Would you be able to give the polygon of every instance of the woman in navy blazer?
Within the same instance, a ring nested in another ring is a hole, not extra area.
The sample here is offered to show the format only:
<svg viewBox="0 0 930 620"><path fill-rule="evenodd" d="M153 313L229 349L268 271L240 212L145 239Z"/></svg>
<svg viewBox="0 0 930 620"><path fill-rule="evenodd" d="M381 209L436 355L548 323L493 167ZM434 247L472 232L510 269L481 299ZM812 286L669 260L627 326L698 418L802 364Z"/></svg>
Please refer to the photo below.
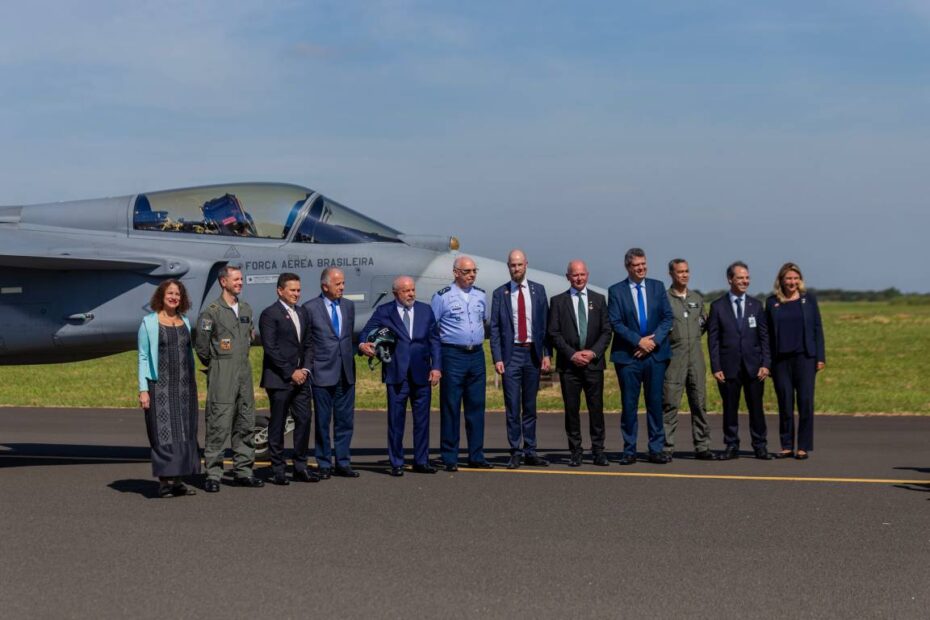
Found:
<svg viewBox="0 0 930 620"><path fill-rule="evenodd" d="M198 403L190 324L184 313L190 308L190 302L184 286L179 280L169 279L158 286L150 301L153 312L143 318L138 334L138 365L139 403L144 412L147 432L150 444L153 475L159 478L158 496L163 497L193 495L195 491L183 483L182 476L200 474L200 455L197 441Z"/></svg>
<svg viewBox="0 0 930 620"><path fill-rule="evenodd" d="M806 291L801 270L795 263L784 263L779 271L774 284L774 293L765 301L771 352L773 360L772 376L778 402L780 435L782 451L775 457L806 459L813 447L814 390L816 373L825 367L825 348L822 322L817 301L813 294ZM797 436L797 452L795 453L794 406L796 399L798 413Z"/></svg>

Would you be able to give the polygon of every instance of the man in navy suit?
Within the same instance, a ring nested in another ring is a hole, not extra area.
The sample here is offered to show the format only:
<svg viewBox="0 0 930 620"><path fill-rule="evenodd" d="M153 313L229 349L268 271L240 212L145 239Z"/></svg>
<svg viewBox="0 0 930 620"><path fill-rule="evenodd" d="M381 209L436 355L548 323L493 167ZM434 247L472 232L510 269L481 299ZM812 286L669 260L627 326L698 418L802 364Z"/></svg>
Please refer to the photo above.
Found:
<svg viewBox="0 0 930 620"><path fill-rule="evenodd" d="M527 262L525 254L516 248L509 253L507 264L512 279L493 291L490 324L490 338L492 359L497 373L502 376L508 438L511 455L508 468L517 469L524 461L528 465L548 467L548 461L537 454L536 429L537 412L536 404L541 372L550 372L550 349L547 342L548 300L544 286L526 279Z"/></svg>
<svg viewBox="0 0 930 620"><path fill-rule="evenodd" d="M740 393L744 392L749 415L751 440L756 458L767 460L773 458L767 451L767 432L763 406L764 379L769 375L771 360L767 324L761 302L746 293L750 283L749 269L745 263L737 261L728 266L726 274L730 288L730 292L711 303L707 326L709 355L712 374L717 381L722 400L725 450L720 456L721 460L739 458L739 444L738 413Z"/></svg>
<svg viewBox="0 0 930 620"><path fill-rule="evenodd" d="M411 404L413 422L414 472L433 474L438 470L429 463L429 418L432 386L439 384L441 376L441 348L438 329L431 307L427 304L416 301L415 281L410 276L398 276L393 283L394 301L383 304L376 309L362 331L363 337L376 329L388 327L396 334L397 340L392 360L382 366L382 378L387 390L387 412L388 452L390 463L390 475L398 477L404 474L403 436L407 401ZM375 356L374 343L364 342L359 345L360 352L369 357Z"/></svg>
<svg viewBox="0 0 930 620"><path fill-rule="evenodd" d="M309 316L308 330L310 339L307 357L310 364L310 378L314 405L316 412L315 454L319 467L321 479L328 479L331 475L354 478L360 474L351 468L350 447L353 432L355 391L355 365L353 339L355 311L353 302L343 297L345 278L341 269L328 267L321 272L321 296L313 298L304 304ZM329 433L332 423L332 441Z"/></svg>
<svg viewBox="0 0 930 620"><path fill-rule="evenodd" d="M636 454L638 423L638 405L641 389L644 393L647 417L649 462L666 465L671 459L664 453L665 439L663 420L663 388L665 371L672 355L668 338L673 322L673 314L663 285L660 281L646 278L647 263L644 251L639 248L632 248L626 252L624 261L629 277L608 289L608 314L614 333L611 355L619 381L622 407L621 431L624 444L620 465L630 465L636 462Z"/></svg>
<svg viewBox="0 0 930 620"><path fill-rule="evenodd" d="M268 428L268 445L273 474L273 483L280 485L289 484L285 474L286 463L283 457L285 421L291 410L295 424L293 439L294 447L293 476L296 481L315 482L319 480L317 473L308 471L307 464L311 420L309 371L306 366L308 343L308 318L306 309L297 305L302 290L299 276L293 273L283 273L278 276L277 287L278 300L261 313L259 327L264 354L261 387L265 388L269 398L271 416Z"/></svg>

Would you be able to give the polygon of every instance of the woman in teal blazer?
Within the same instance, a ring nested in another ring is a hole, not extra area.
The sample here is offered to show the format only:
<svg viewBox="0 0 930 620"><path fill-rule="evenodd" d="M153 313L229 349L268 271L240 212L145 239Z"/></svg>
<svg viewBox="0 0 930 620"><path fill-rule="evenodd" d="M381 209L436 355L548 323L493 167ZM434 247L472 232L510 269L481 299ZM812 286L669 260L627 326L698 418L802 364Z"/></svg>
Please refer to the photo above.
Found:
<svg viewBox="0 0 930 620"><path fill-rule="evenodd" d="M144 412L147 432L151 449L153 475L159 478L159 497L193 495L196 491L184 484L182 477L200 473L200 453L197 441L198 403L190 323L184 314L191 305L183 284L179 280L170 279L161 283L153 295L150 304L154 311L143 318L138 334L138 363L139 403Z"/></svg>

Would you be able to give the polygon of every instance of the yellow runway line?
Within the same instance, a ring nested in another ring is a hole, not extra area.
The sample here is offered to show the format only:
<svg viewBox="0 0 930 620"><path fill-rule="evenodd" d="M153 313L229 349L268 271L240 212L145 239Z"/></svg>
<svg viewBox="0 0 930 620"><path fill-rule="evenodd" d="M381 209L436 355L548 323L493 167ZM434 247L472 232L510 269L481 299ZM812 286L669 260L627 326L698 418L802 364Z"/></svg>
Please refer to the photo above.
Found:
<svg viewBox="0 0 930 620"><path fill-rule="evenodd" d="M930 480L879 479L867 478L817 477L763 476L733 475L659 473L643 472L607 472L521 469L517 470L497 469L488 470L461 468L459 472L495 474L493 473L542 475L564 475L649 478L693 479L714 480L736 480L759 481L841 483L907 484L930 485Z"/></svg>
<svg viewBox="0 0 930 620"><path fill-rule="evenodd" d="M457 472L465 473L509 474L580 476L687 479L753 481L786 482L852 483L869 484L905 484L930 485L930 479L922 480L859 478L821 477L760 476L712 474L689 474L645 472L578 471L555 469L533 469L523 468L515 470L506 469L502 467L489 470L475 469L461 467ZM256 461L255 466L270 466L270 461ZM370 469L370 466L363 465L354 467L361 470ZM228 459L223 462L229 466L233 465L232 461Z"/></svg>

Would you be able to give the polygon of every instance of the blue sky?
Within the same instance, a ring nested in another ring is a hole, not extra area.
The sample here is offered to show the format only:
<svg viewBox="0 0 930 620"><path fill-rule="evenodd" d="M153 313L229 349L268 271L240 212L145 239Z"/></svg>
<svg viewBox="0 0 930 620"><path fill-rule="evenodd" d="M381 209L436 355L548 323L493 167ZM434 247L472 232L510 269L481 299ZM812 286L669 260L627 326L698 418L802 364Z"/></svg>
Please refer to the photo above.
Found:
<svg viewBox="0 0 930 620"><path fill-rule="evenodd" d="M797 261L811 286L930 292L924 237L930 225L930 3L924 0L767 2L698 2L55 2L5 3L0 12L0 205L124 194L198 184L248 180L286 181L307 185L407 233L457 234L465 251L502 259L511 247L523 247L534 267L560 272L571 257L587 259L594 282L605 286L623 277L622 254L630 245L646 248L653 277L664 277L664 263L675 255L689 258L698 288L722 288L724 266L736 258L750 263L754 290L767 290L781 262Z"/></svg>

